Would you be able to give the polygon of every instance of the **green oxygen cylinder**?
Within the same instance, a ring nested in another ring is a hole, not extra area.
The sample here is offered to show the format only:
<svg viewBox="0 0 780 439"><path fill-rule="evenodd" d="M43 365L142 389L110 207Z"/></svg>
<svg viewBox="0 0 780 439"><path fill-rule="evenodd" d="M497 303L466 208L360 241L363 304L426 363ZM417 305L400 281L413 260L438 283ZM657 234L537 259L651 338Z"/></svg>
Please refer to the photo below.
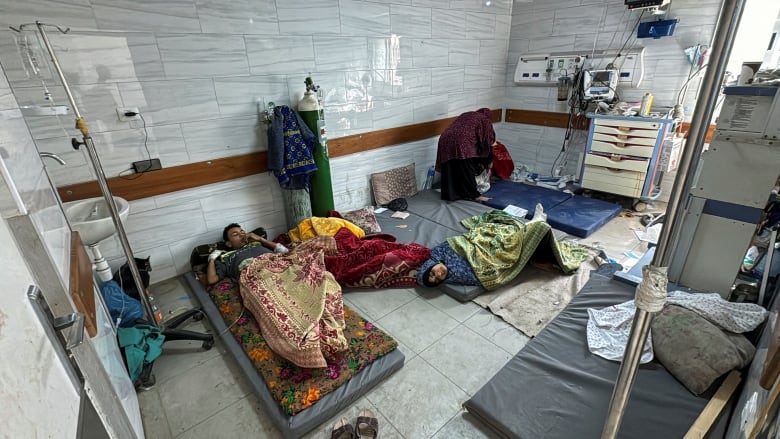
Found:
<svg viewBox="0 0 780 439"><path fill-rule="evenodd" d="M329 211L334 209L334 202L327 143L327 135L323 113L318 96L319 87L315 85L309 75L305 82L308 89L298 104L298 113L309 128L315 135L317 139L314 154L314 159L318 169L311 177L311 187L310 194L312 215L320 217L325 217Z"/></svg>

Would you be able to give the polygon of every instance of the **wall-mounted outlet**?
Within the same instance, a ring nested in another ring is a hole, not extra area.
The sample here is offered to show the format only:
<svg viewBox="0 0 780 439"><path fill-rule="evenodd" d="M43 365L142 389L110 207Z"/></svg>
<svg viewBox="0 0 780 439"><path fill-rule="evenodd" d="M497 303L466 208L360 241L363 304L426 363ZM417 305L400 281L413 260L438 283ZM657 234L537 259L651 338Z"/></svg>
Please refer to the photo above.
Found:
<svg viewBox="0 0 780 439"><path fill-rule="evenodd" d="M138 107L118 107L117 110L119 121L127 121L140 120L140 115L139 117L140 112ZM129 113L136 113L132 116L125 115Z"/></svg>

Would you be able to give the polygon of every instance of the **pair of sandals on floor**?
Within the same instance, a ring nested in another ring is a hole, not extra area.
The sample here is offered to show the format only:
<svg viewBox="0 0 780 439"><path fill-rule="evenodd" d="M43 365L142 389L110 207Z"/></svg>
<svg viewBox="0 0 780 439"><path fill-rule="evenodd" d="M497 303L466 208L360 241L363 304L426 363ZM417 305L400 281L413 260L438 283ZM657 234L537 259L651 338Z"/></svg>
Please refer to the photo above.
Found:
<svg viewBox="0 0 780 439"><path fill-rule="evenodd" d="M376 439L378 436L378 420L371 411L367 409L363 409L358 416L354 427L344 418L335 424L331 435L331 439L365 439L363 438Z"/></svg>

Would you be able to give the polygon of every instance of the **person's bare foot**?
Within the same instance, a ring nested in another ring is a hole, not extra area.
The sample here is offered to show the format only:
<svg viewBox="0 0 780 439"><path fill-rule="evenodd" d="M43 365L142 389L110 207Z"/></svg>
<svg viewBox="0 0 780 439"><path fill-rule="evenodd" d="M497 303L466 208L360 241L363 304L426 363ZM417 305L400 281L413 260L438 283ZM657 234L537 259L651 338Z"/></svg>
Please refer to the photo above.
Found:
<svg viewBox="0 0 780 439"><path fill-rule="evenodd" d="M475 199L475 200L481 202L485 202L490 200L490 198L482 196L480 196Z"/></svg>

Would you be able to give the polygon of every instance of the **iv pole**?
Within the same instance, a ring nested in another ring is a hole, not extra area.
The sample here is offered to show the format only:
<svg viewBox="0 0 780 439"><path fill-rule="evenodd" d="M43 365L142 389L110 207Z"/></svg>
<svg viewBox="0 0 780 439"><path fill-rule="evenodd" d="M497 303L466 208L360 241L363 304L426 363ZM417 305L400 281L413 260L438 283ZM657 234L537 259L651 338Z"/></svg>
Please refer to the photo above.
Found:
<svg viewBox="0 0 780 439"><path fill-rule="evenodd" d="M154 316L154 311L147 295L126 234L101 164L85 120L81 114L44 28L47 24L36 21L36 25L55 69L58 75L76 118L76 127L81 133L83 137L83 143L87 151L96 174L99 186L107 204L129 267L149 323L159 329L160 327ZM55 26L61 33L66 33L67 29L63 31L59 26ZM24 25L18 28L23 30Z"/></svg>
<svg viewBox="0 0 780 439"><path fill-rule="evenodd" d="M715 107L720 88L721 82L733 44L737 28L744 9L745 0L723 0L712 43L710 58L693 115L687 144L680 162L667 209L666 218L659 237L651 267L668 267L681 227L687 196L693 186L697 162L703 151L706 135ZM601 439L612 439L617 437L622 419L636 375L638 365L654 314L637 307L623 359L618 373Z"/></svg>

